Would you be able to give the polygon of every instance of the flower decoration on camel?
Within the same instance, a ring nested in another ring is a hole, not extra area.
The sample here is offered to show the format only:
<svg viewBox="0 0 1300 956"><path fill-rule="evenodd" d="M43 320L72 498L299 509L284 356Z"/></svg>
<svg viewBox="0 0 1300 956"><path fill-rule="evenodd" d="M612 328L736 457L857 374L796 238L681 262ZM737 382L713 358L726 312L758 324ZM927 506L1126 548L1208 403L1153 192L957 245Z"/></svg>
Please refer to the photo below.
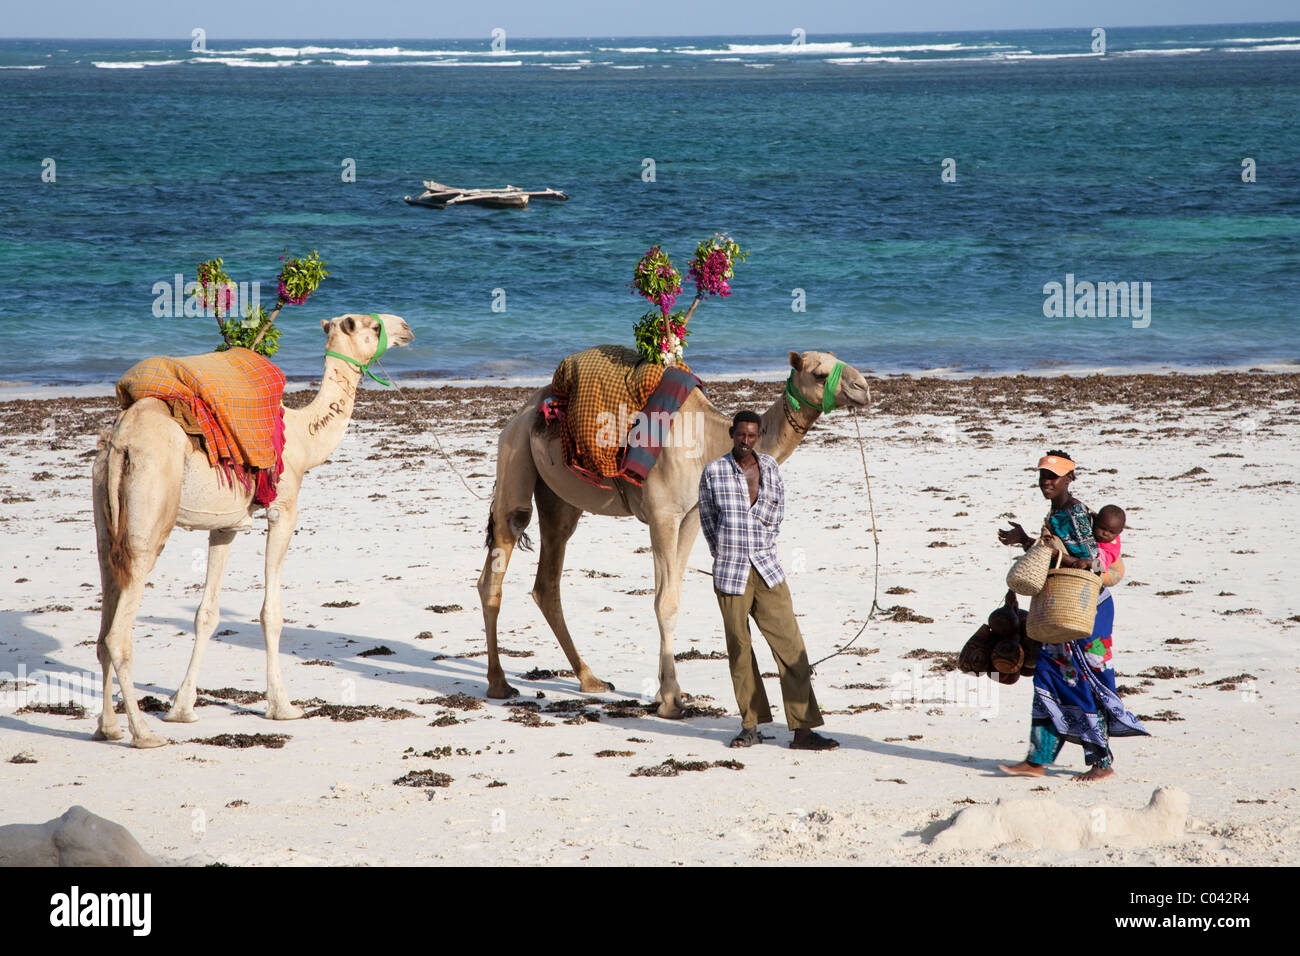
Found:
<svg viewBox="0 0 1300 956"><path fill-rule="evenodd" d="M672 310L682 289L680 274L659 246L653 246L637 264L633 280L633 292L647 299L654 307L644 315L633 329L637 349L646 360L659 364L674 365L681 360L689 331L687 325L700 301L707 295L730 296L730 281L734 274L734 266L748 256L727 234L715 234L697 246L696 252L688 267L689 278L696 284L697 292L689 309L685 312Z"/></svg>
<svg viewBox="0 0 1300 956"><path fill-rule="evenodd" d="M729 281L733 276L735 263L745 261L748 253L741 250L738 244L725 234L715 234L698 245L695 256L689 264L689 276L701 293L726 297L731 294Z"/></svg>
<svg viewBox="0 0 1300 956"><path fill-rule="evenodd" d="M284 264L277 278L277 302L269 314L260 304L246 303L241 317L232 314L238 295L236 287L224 269L223 259L218 258L201 263L197 268L198 286L194 294L200 298L204 310L215 316L223 340L216 351L223 351L233 347L246 347L268 358L277 351L280 328L273 324L284 305L300 305L312 295L329 273L316 250L310 256L289 258L287 252L280 257Z"/></svg>

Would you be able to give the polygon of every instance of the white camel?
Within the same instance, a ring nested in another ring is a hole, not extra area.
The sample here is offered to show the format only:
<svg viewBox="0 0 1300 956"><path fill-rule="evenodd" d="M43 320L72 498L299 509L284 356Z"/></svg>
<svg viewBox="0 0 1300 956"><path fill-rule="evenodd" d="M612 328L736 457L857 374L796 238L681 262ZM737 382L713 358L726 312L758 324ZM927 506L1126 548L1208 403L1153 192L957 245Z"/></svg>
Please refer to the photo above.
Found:
<svg viewBox="0 0 1300 956"><path fill-rule="evenodd" d="M680 718L683 696L676 678L673 648L684 569L699 529L698 486L705 465L731 450L731 418L718 412L699 389L692 391L677 413L660 456L642 488L622 481L619 490L604 490L581 479L565 466L559 436L549 438L536 413L539 401L550 393L550 386L536 390L499 436L496 484L487 531L489 553L478 582L487 638L489 698L507 698L519 693L506 682L497 648L497 625L502 595L502 583L512 550L524 536L535 500L542 539L532 596L554 632L584 693L601 693L613 686L597 678L578 654L564 620L560 592L565 546L583 512L614 516L633 516L649 526L655 573L655 610L660 632L658 714L666 718ZM784 463L821 414L825 387L839 361L829 352L788 353L795 399L790 401L788 388L761 416L759 450ZM858 370L845 365L830 407L865 407L869 396L866 380Z"/></svg>
<svg viewBox="0 0 1300 956"><path fill-rule="evenodd" d="M103 597L97 653L103 675L103 705L95 740L117 740L123 736L113 707L112 682L116 671L134 748L163 746L168 739L150 731L139 709L132 677L132 631L148 576L175 526L209 532L207 570L202 599L195 617L195 644L189 666L164 721L193 722L198 676L206 645L219 622L219 593L231 543L238 531L249 529L254 508L252 493L221 477L157 398L134 401L102 435L93 471L93 502ZM266 510L265 597L260 616L267 656L267 718L284 720L302 717L302 710L290 702L281 678L277 651L282 627L281 570L298 516L298 497L304 472L325 462L340 443L350 420L363 367L376 353L382 331L391 345L406 345L414 338L405 321L396 315L379 315L383 328L370 315L350 314L322 321L327 350L349 357L347 361L327 354L319 392L306 408L284 410L283 471L278 480L276 498Z"/></svg>

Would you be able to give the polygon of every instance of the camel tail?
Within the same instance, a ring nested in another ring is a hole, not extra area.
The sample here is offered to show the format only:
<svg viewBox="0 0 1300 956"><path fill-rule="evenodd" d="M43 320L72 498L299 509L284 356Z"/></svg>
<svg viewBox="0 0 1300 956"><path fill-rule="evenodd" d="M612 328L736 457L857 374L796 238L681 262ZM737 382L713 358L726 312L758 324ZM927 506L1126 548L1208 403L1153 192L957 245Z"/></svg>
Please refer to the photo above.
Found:
<svg viewBox="0 0 1300 956"><path fill-rule="evenodd" d="M108 557L110 567L115 581L120 588L125 588L131 580L131 568L134 556L127 536L128 527L126 498L123 492L123 479L130 462L127 453L109 440L107 445L106 491L104 508L111 545Z"/></svg>
<svg viewBox="0 0 1300 956"><path fill-rule="evenodd" d="M507 519L509 532L512 539L520 549L527 551L533 551L533 545L526 530L531 514L527 511L517 511L510 514ZM485 547L491 550L495 545L496 518L495 497L490 508L486 531Z"/></svg>

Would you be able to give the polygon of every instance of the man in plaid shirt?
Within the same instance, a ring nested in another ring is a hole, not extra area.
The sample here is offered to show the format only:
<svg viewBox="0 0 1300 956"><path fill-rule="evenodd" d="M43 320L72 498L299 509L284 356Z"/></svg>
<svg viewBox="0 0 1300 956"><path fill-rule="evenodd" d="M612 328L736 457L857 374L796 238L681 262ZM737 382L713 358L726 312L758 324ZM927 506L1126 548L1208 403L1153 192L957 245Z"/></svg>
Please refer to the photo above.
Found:
<svg viewBox="0 0 1300 956"><path fill-rule="evenodd" d="M734 449L706 465L698 489L701 527L713 558L714 585L724 622L730 668L742 722L741 733L730 742L731 747L748 747L764 739L757 726L773 719L751 643L748 620L751 615L770 646L777 663L787 723L793 732L792 749L834 749L839 743L811 730L824 723L811 686L811 670L803 640L795 619L789 589L776 554L776 540L784 512L784 488L775 459L754 449L760 435L761 420L756 413L746 410L736 414L730 432Z"/></svg>

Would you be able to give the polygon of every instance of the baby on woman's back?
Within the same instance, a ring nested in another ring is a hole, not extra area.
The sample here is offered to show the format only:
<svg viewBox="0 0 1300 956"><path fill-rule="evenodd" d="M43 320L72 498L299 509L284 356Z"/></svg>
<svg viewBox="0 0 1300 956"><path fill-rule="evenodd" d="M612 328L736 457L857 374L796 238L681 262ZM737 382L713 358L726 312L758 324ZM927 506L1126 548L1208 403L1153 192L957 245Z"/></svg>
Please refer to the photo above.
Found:
<svg viewBox="0 0 1300 956"><path fill-rule="evenodd" d="M1124 511L1116 505L1106 505L1095 514L1093 524L1093 535L1099 547L1102 570L1106 571L1120 558L1121 548L1120 536L1126 527L1126 516Z"/></svg>

